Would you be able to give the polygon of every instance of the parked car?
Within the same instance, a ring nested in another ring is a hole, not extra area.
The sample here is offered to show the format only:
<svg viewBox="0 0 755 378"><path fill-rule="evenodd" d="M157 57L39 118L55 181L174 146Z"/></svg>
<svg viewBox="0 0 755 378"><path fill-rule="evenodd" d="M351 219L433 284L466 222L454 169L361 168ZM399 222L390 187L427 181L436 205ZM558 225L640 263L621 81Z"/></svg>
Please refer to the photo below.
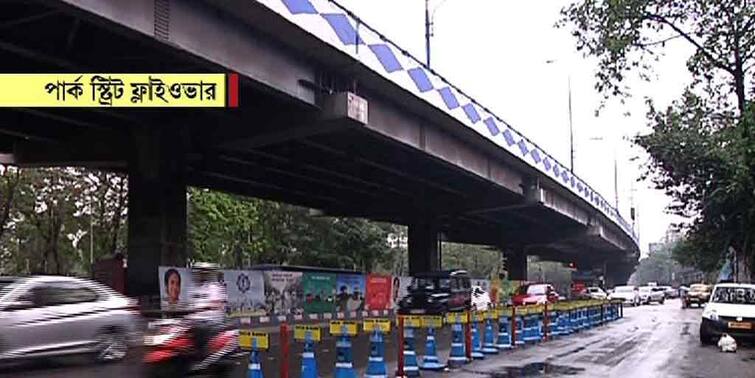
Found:
<svg viewBox="0 0 755 378"><path fill-rule="evenodd" d="M52 276L37 276L24 278L5 278L0 281L0 331L0 361L77 354L93 354L95 360L104 362L121 360L126 356L129 346L134 345L141 339L138 331L141 327L141 320L136 302L102 285L91 281L68 277Z"/></svg>
<svg viewBox="0 0 755 378"><path fill-rule="evenodd" d="M473 286L472 291L472 295L471 299L472 303L472 308L476 311L484 311L490 309L492 304L489 294L483 289L479 286Z"/></svg>
<svg viewBox="0 0 755 378"><path fill-rule="evenodd" d="M679 295L679 291L670 286L662 286L666 299L670 299L677 298Z"/></svg>
<svg viewBox="0 0 755 378"><path fill-rule="evenodd" d="M592 299L603 300L607 298L607 294L599 287L589 287L586 289L588 296Z"/></svg>
<svg viewBox="0 0 755 378"><path fill-rule="evenodd" d="M690 287L688 292L684 295L683 302L683 308L691 307L692 304L695 304L699 307L708 302L710 297L711 291L711 286L704 284L694 284L690 286Z"/></svg>
<svg viewBox="0 0 755 378"><path fill-rule="evenodd" d="M450 311L463 311L471 308L472 300L472 289L469 275L463 270L450 270L445 271L422 273L415 275L408 289L408 293L399 303L399 314L443 314Z"/></svg>
<svg viewBox="0 0 755 378"><path fill-rule="evenodd" d="M613 292L609 295L609 299L614 300L614 299L621 300L626 304L637 306L641 304L638 287L634 286L618 286L613 289Z"/></svg>
<svg viewBox="0 0 755 378"><path fill-rule="evenodd" d="M655 286L643 286L639 288L640 303L645 304L650 304L654 302L661 304L663 304L665 300L665 296L664 291L662 288Z"/></svg>
<svg viewBox="0 0 755 378"><path fill-rule="evenodd" d="M543 283L539 283L535 284L527 284L520 286L516 293L512 296L512 301L514 305L542 304L549 303L553 303L558 301L559 297L558 293L555 290L552 285Z"/></svg>
<svg viewBox="0 0 755 378"><path fill-rule="evenodd" d="M723 333L728 334L736 339L755 339L755 284L724 283L716 285L712 295L703 312L699 332L701 344L714 344Z"/></svg>

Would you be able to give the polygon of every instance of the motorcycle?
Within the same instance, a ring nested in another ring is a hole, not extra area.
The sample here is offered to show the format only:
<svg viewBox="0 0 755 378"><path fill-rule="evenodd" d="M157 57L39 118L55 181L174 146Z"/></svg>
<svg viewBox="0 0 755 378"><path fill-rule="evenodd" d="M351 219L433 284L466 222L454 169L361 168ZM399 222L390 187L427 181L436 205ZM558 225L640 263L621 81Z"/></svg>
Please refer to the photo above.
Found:
<svg viewBox="0 0 755 378"><path fill-rule="evenodd" d="M192 330L193 322L183 319L163 319L149 323L144 338L145 352L144 361L149 377L182 377L194 374L214 374L221 377L229 375L234 366L243 355L239 348L238 340L239 334L237 326L226 325L212 333L207 342L206 353L199 355Z"/></svg>

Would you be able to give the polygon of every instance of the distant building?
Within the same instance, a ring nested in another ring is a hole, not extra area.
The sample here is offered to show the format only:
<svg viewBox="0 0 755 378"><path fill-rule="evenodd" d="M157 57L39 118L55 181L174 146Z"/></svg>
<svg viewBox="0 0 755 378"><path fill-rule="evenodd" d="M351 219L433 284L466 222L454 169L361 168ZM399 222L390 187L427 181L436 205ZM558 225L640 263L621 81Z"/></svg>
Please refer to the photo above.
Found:
<svg viewBox="0 0 755 378"><path fill-rule="evenodd" d="M667 247L666 243L656 242L654 243L649 243L648 246L648 252L649 256L651 256L657 253L662 251Z"/></svg>

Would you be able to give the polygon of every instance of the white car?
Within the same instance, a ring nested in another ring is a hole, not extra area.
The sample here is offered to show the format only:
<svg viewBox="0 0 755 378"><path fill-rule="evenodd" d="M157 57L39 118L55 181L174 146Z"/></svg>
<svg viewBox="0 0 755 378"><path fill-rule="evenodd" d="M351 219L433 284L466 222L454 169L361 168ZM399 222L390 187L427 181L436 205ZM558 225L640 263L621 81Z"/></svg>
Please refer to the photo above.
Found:
<svg viewBox="0 0 755 378"><path fill-rule="evenodd" d="M645 304L649 304L653 302L656 302L660 304L664 304L665 298L664 289L656 286L643 286L639 288L640 303Z"/></svg>
<svg viewBox="0 0 755 378"><path fill-rule="evenodd" d="M491 300L489 294L479 286L473 286L472 291L472 306L473 310L478 311L484 311L488 310L491 306Z"/></svg>
<svg viewBox="0 0 755 378"><path fill-rule="evenodd" d="M616 286L608 298L612 300L616 299L618 300L622 300L624 304L629 304L633 306L637 306L641 303L640 299L639 292L636 286Z"/></svg>
<svg viewBox="0 0 755 378"><path fill-rule="evenodd" d="M592 299L601 300L603 300L607 298L607 294L599 287L588 287L586 290L587 295Z"/></svg>
<svg viewBox="0 0 755 378"><path fill-rule="evenodd" d="M727 283L715 285L709 302L705 305L699 331L701 344L714 344L724 332L737 339L749 338L755 340L755 284Z"/></svg>

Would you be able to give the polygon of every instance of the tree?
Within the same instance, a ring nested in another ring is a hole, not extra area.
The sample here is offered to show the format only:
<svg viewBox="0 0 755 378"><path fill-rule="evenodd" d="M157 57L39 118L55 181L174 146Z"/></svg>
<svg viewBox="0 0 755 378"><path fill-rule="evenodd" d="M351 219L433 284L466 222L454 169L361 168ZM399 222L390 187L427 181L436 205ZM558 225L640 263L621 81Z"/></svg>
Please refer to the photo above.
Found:
<svg viewBox="0 0 755 378"><path fill-rule="evenodd" d="M678 39L693 47L695 53L687 60L687 68L693 76L693 81L681 99L665 110L657 110L649 99L648 121L653 133L635 138L635 142L649 153L651 160L646 177L651 177L657 188L665 190L675 201L668 210L693 219L686 228L687 241L679 247L674 255L681 261L692 263L702 269L712 269L719 264L727 249L731 246L752 265L755 221L753 209L755 166L755 141L752 130L755 124L750 100L755 64L755 3L743 0L646 0L585 0L564 8L559 26L571 25L578 49L599 60L596 89L606 97L617 96L623 99L631 91L623 84L628 73L633 72L648 80L652 71L652 58L661 55L669 40Z"/></svg>
<svg viewBox="0 0 755 378"><path fill-rule="evenodd" d="M7 228L10 224L14 201L17 191L21 175L21 170L17 168L0 164L0 239L1 241Z"/></svg>
<svg viewBox="0 0 755 378"><path fill-rule="evenodd" d="M462 269L468 271L472 277L488 279L493 276L497 276L501 269L502 253L498 250L488 248L483 246L444 242L442 245L442 259L443 269Z"/></svg>
<svg viewBox="0 0 755 378"><path fill-rule="evenodd" d="M648 80L652 69L651 61L662 53L668 42L673 39L683 40L696 50L687 63L687 67L694 77L694 84L704 86L710 96L725 104L733 92L739 113L744 113L747 99L747 86L752 77L753 61L755 57L755 4L748 0L587 0L578 2L562 10L562 18L557 26L572 25L572 34L577 40L577 49L599 60L596 89L607 96L625 96L629 94L624 82L629 72L635 71Z"/></svg>

